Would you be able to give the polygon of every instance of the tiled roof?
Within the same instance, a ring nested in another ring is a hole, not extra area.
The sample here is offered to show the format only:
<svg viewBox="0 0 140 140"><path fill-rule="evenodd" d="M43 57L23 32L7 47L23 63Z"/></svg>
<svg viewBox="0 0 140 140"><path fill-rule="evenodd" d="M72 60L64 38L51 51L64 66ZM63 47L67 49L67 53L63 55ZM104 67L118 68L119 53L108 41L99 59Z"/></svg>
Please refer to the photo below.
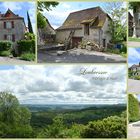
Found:
<svg viewBox="0 0 140 140"><path fill-rule="evenodd" d="M111 18L99 7L95 7L93 8L87 9L71 13L69 15L61 27L60 27L56 30L67 29L78 28L82 28L82 24L91 23L89 24L93 27L101 27L103 26L106 19L106 17L107 17Z"/></svg>
<svg viewBox="0 0 140 140"><path fill-rule="evenodd" d="M0 20L6 20L9 19L7 20L12 19L23 19L23 17L19 17L21 16L14 14L9 8L5 14L0 14Z"/></svg>

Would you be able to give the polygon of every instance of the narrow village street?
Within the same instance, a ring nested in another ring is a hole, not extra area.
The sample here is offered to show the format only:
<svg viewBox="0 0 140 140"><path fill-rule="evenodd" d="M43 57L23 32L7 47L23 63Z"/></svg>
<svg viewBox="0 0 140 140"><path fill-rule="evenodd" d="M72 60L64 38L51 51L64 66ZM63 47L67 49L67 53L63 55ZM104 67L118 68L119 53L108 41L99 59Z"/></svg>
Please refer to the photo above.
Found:
<svg viewBox="0 0 140 140"><path fill-rule="evenodd" d="M79 49L72 49L74 50L70 50L60 55L58 55L56 51L46 51L42 50L44 51L39 50L38 53L38 62L41 63L51 62L60 63L64 63L62 62L67 63L65 62L69 63L71 62L80 63L124 63L126 62L126 58L123 57L119 55L113 54L109 54L101 52L94 51L90 51Z"/></svg>
<svg viewBox="0 0 140 140"><path fill-rule="evenodd" d="M140 121L136 122L133 123L129 124L128 125L128 138L140 138Z"/></svg>
<svg viewBox="0 0 140 140"><path fill-rule="evenodd" d="M140 80L138 80L128 79L128 92L131 93L140 93Z"/></svg>

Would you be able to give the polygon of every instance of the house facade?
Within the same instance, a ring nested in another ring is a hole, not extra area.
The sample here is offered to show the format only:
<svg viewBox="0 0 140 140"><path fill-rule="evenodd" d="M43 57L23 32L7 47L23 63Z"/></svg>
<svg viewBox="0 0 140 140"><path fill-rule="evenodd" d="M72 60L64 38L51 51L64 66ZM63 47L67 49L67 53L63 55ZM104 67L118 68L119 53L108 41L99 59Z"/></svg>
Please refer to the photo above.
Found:
<svg viewBox="0 0 140 140"><path fill-rule="evenodd" d="M24 38L24 35L27 30L25 25L24 18L19 16L19 15L14 14L9 8L6 13L2 14L1 12L0 15L0 39L1 41L6 40L14 42L12 43L16 45L16 42Z"/></svg>
<svg viewBox="0 0 140 140"><path fill-rule="evenodd" d="M140 63L137 65L135 65L135 64L130 67L129 69L132 73L132 76L140 76Z"/></svg>
<svg viewBox="0 0 140 140"><path fill-rule="evenodd" d="M87 9L71 13L69 15L61 27L59 27L56 31L56 41L62 43L63 43L68 40L70 40L73 47L78 45L78 42L85 41L90 41L94 42L100 46L105 47L106 47L110 40L111 40L111 36L108 32L109 28L108 28L111 18L99 7L95 7L93 8Z"/></svg>
<svg viewBox="0 0 140 140"><path fill-rule="evenodd" d="M47 43L54 42L56 33L54 29L51 25L46 17L43 18L45 19L47 24L46 25L45 27L41 29L42 28L38 28L38 45L43 45Z"/></svg>
<svg viewBox="0 0 140 140"><path fill-rule="evenodd" d="M131 13L129 11L128 14L128 28L129 26L128 30L129 28L128 32L130 37L133 36L133 17Z"/></svg>

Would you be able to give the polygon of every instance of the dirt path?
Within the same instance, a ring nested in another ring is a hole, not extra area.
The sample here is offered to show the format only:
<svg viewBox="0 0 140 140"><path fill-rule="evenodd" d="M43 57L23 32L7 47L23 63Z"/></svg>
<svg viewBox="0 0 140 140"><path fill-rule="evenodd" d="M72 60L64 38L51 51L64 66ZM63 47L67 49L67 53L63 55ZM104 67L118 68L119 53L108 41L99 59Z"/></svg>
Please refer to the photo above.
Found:
<svg viewBox="0 0 140 140"><path fill-rule="evenodd" d="M0 64L31 64L35 62L26 61L13 58L5 57L0 57Z"/></svg>
<svg viewBox="0 0 140 140"><path fill-rule="evenodd" d="M134 123L132 123L128 125L128 138L140 138L140 121Z"/></svg>
<svg viewBox="0 0 140 140"><path fill-rule="evenodd" d="M128 79L128 92L131 93L140 93L140 80L138 80Z"/></svg>
<svg viewBox="0 0 140 140"><path fill-rule="evenodd" d="M129 41L128 44L129 47L140 47L140 42L137 42Z"/></svg>

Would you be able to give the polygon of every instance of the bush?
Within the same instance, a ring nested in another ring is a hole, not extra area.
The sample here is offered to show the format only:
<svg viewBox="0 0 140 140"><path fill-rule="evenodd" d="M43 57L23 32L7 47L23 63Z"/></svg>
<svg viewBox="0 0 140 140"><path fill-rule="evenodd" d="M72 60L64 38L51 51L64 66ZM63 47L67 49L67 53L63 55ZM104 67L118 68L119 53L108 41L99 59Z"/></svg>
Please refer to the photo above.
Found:
<svg viewBox="0 0 140 140"><path fill-rule="evenodd" d="M11 49L12 47L12 42L8 41L0 41L0 51L6 51Z"/></svg>
<svg viewBox="0 0 140 140"><path fill-rule="evenodd" d="M18 50L20 54L25 53L26 52L27 54L27 52L34 53L35 53L35 40L22 40L17 42L18 46Z"/></svg>
<svg viewBox="0 0 140 140"><path fill-rule="evenodd" d="M128 116L129 122L134 122L139 120L140 118L140 114L139 103L137 99L131 94L129 94L128 97L128 102L129 100L128 105L128 114L129 112Z"/></svg>
<svg viewBox="0 0 140 140"><path fill-rule="evenodd" d="M20 58L22 60L30 61L34 61L35 59L35 54L31 53L25 53L21 55Z"/></svg>
<svg viewBox="0 0 140 140"><path fill-rule="evenodd" d="M0 56L8 56L12 53L8 50L6 51L2 51L0 52Z"/></svg>
<svg viewBox="0 0 140 140"><path fill-rule="evenodd" d="M126 119L125 119L122 117L115 116L111 116L111 117L106 118L102 120L94 121L90 122L85 129L81 134L82 137L85 138L126 138Z"/></svg>

